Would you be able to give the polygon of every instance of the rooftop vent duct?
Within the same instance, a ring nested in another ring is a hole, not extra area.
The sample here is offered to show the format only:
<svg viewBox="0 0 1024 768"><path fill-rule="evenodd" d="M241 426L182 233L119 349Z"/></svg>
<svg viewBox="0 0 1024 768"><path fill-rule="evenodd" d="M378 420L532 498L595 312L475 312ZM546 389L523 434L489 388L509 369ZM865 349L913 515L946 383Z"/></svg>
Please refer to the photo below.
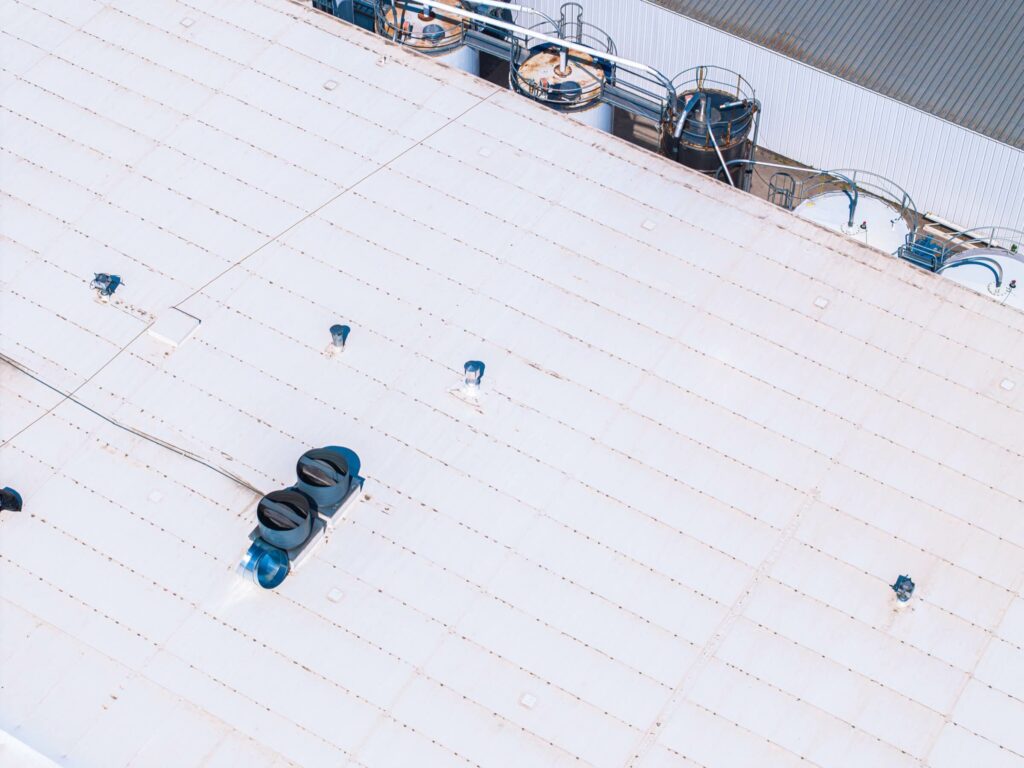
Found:
<svg viewBox="0 0 1024 768"><path fill-rule="evenodd" d="M98 292L97 294L101 300L108 300L122 283L121 276L103 273L94 273L94 279L90 282L90 287Z"/></svg>
<svg viewBox="0 0 1024 768"><path fill-rule="evenodd" d="M6 510L21 511L22 507L22 499L19 493L15 490L9 487L5 487L0 490L0 511Z"/></svg>
<svg viewBox="0 0 1024 768"><path fill-rule="evenodd" d="M836 169L818 172L801 180L797 196L801 201L794 208L795 214L890 254L896 254L908 239L914 237L919 223L917 209L909 194L894 182L878 174L857 169Z"/></svg>
<svg viewBox="0 0 1024 768"><path fill-rule="evenodd" d="M331 448L322 448L306 451L298 461L296 471L298 480L296 487L301 493L313 500L321 514L329 517L337 509L348 494L351 486L351 476L348 460L339 450Z"/></svg>
<svg viewBox="0 0 1024 768"><path fill-rule="evenodd" d="M281 584L287 576L291 568L289 558L286 552L257 539L252 544L246 554L241 566L243 573L262 588L269 589L275 588Z"/></svg>
<svg viewBox="0 0 1024 768"><path fill-rule="evenodd" d="M250 546L239 562L238 569L241 575L267 589L274 589L291 573L313 558L317 548L327 540L327 533L343 519L352 505L359 501L363 480L359 475L360 460L357 454L349 449L335 446L306 451L295 465L298 478L295 486L266 494L257 505L257 525L249 534Z"/></svg>
<svg viewBox="0 0 1024 768"><path fill-rule="evenodd" d="M316 515L316 507L309 497L294 489L288 489L271 492L262 498L257 509L257 516L259 535L266 543L284 550L289 550L299 547L309 538Z"/></svg>
<svg viewBox="0 0 1024 768"><path fill-rule="evenodd" d="M469 361L464 364L464 384L466 392L478 393L485 368L484 362L479 361Z"/></svg>
<svg viewBox="0 0 1024 768"><path fill-rule="evenodd" d="M332 340L331 349L334 353L339 353L344 351L351 328L346 325L336 324L331 326L330 331Z"/></svg>
<svg viewBox="0 0 1024 768"><path fill-rule="evenodd" d="M905 575L900 575L894 584L890 586L896 594L897 600L903 603L908 602L913 593L915 588L915 584L909 576Z"/></svg>

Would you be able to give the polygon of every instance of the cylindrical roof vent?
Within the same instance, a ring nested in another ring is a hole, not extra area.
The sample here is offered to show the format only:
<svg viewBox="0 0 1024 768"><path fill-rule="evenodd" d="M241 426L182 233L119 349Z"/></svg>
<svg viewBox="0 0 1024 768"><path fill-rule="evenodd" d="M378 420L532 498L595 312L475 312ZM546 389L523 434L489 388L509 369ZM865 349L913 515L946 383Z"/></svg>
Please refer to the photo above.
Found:
<svg viewBox="0 0 1024 768"><path fill-rule="evenodd" d="M260 536L269 544L284 550L294 549L304 543L310 535L316 514L316 508L308 497L293 488L271 492L258 503L257 517Z"/></svg>
<svg viewBox="0 0 1024 768"><path fill-rule="evenodd" d="M257 540L250 547L242 564L242 572L250 579L264 589L272 589L280 585L290 572L290 563L287 553L262 541Z"/></svg>
<svg viewBox="0 0 1024 768"><path fill-rule="evenodd" d="M348 493L351 485L351 476L347 459L339 450L330 448L320 448L307 451L299 459L296 469L298 481L296 488L315 502L319 511L324 514L329 514L340 505Z"/></svg>

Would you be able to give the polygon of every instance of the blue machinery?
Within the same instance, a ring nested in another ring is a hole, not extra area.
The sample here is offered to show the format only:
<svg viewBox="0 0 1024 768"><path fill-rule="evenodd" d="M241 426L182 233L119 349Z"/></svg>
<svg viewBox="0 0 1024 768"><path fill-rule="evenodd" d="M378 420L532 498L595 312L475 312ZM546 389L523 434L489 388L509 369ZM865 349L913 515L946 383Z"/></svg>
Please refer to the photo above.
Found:
<svg viewBox="0 0 1024 768"><path fill-rule="evenodd" d="M1016 266L1012 273L1020 273L1020 265L1024 264L1024 232L1008 228L988 226L956 232L940 239L924 234L909 238L899 251L900 257L924 269L940 273L960 267L975 266L987 271L993 279L994 294L1007 295L1017 288L1015 278L1004 285L1007 267Z"/></svg>
<svg viewBox="0 0 1024 768"><path fill-rule="evenodd" d="M358 457L348 449L332 446L308 451L301 456L296 465L297 481L293 486L266 494L257 505L257 525L249 535L251 544L239 564L239 573L265 589L274 589L311 554L326 532L335 526L357 500L363 481L358 475Z"/></svg>

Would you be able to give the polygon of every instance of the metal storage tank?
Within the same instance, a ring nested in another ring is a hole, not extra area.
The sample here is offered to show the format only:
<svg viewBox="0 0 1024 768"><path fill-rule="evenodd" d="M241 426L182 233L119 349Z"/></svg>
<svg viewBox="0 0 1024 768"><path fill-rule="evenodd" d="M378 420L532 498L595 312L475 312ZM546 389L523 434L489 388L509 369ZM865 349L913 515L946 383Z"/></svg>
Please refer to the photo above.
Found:
<svg viewBox="0 0 1024 768"><path fill-rule="evenodd" d="M614 63L581 51L564 48L548 39L527 36L523 39L513 35L510 68L510 85L515 91L559 111L573 114L586 123L611 133L615 108L601 100L606 85L615 81ZM583 20L583 8L579 3L571 2L562 4L558 23L542 22L529 30L549 38L556 37L603 54L615 55L615 45L606 33Z"/></svg>
<svg viewBox="0 0 1024 768"><path fill-rule="evenodd" d="M457 68L475 75L479 73L479 54L475 49L466 44L466 32L469 27L468 21L461 16L445 13L443 6L462 7L460 0L435 0L428 5L410 0L375 0L375 28L380 35L425 54L433 56Z"/></svg>
<svg viewBox="0 0 1024 768"><path fill-rule="evenodd" d="M909 239L899 251L899 256L918 266L943 275L949 279L1003 303L1024 310L1024 245L1024 231L1003 227L988 226L957 232L941 238L923 234Z"/></svg>
<svg viewBox="0 0 1024 768"><path fill-rule="evenodd" d="M772 176L769 199L780 203L779 197L787 199L795 214L894 255L916 232L919 218L917 209L908 193L895 183L877 174L859 170L840 169L816 172L798 183L789 173L778 173Z"/></svg>
<svg viewBox="0 0 1024 768"><path fill-rule="evenodd" d="M674 94L673 119L663 125L662 150L682 164L708 174L719 174L722 179L727 171L733 184L746 176L746 167L741 165L728 166L730 162L742 159L753 159L753 151L756 146L760 104L751 85L739 74L724 68L705 65L686 70L672 79Z"/></svg>

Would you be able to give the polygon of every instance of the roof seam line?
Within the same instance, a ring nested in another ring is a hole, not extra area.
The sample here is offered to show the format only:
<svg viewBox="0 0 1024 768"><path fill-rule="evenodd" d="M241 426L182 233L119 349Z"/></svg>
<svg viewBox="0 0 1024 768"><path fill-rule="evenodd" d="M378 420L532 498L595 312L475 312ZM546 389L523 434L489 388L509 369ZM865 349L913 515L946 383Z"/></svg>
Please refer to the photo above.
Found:
<svg viewBox="0 0 1024 768"><path fill-rule="evenodd" d="M355 188L381 171L387 169L390 165L440 132L492 97L498 91L494 90L473 104L403 150L334 195L314 209L309 211L300 218L210 279L187 296L172 306L176 309L181 309L183 304L187 302L270 245L278 241L288 233Z"/></svg>

